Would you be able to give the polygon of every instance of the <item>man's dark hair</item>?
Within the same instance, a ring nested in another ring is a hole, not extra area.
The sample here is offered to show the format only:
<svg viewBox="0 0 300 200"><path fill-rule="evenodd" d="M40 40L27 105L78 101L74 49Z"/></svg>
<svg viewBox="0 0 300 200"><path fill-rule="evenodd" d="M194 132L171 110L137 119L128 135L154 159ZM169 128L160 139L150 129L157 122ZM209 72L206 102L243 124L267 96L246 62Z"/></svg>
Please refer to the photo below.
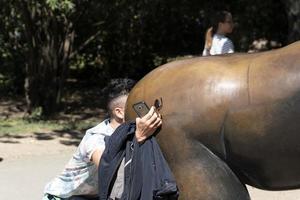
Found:
<svg viewBox="0 0 300 200"><path fill-rule="evenodd" d="M112 111L118 104L121 96L122 98L125 94L127 96L135 84L135 81L131 79L126 78L122 79L120 78L118 79L113 79L109 82L107 86L104 90L106 90L107 96L107 109L109 113L110 117L112 117Z"/></svg>

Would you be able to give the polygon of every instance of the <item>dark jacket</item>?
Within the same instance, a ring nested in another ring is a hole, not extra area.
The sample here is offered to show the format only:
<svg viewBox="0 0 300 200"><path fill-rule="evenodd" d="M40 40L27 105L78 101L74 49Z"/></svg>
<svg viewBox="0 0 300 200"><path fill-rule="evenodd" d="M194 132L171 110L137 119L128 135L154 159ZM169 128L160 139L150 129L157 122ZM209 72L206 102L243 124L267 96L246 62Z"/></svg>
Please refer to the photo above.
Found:
<svg viewBox="0 0 300 200"><path fill-rule="evenodd" d="M139 144L134 137L135 133L135 123L125 123L117 128L115 132L106 141L106 147L101 158L99 169L99 200L107 200L109 196L118 168L123 158L125 157L125 163L129 163L125 168L125 176L124 178L125 182L124 189L121 200L177 200L179 193L173 176L154 136L149 138L143 144Z"/></svg>

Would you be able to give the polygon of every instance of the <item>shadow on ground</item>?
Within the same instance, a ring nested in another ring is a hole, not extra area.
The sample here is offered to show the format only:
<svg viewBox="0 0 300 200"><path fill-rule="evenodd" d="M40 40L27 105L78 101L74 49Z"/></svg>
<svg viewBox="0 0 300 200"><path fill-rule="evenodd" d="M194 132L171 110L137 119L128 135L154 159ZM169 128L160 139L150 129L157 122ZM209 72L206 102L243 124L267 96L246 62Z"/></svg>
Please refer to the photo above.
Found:
<svg viewBox="0 0 300 200"><path fill-rule="evenodd" d="M78 145L87 129L95 125L105 118L106 114L103 90L97 86L91 86L85 87L80 85L69 84L61 107L61 111L50 119L51 125L53 127L47 127L47 121L39 120L41 121L35 119L31 121L26 117L26 103L25 98L19 97L0 97L0 122L5 122L0 125L0 143L5 143L18 144L22 139L31 138L37 140L51 140L58 139L61 144L70 146L71 145ZM37 127L41 122L41 128L31 130L29 125L29 130L20 131L17 133L14 129L15 124L4 123L8 120L13 121L26 121L33 124L36 123ZM54 128L56 122L58 127Z"/></svg>
<svg viewBox="0 0 300 200"><path fill-rule="evenodd" d="M34 135L35 139L40 140L48 140L59 139L59 142L62 144L70 146L71 145L78 146L81 140L84 135L84 131L80 132L81 131L63 130L55 130L54 132L48 133L34 133Z"/></svg>
<svg viewBox="0 0 300 200"><path fill-rule="evenodd" d="M73 131L60 130L56 130L56 131L44 133L45 132L36 132L20 136L21 135L5 134L1 136L0 137L0 143L4 143L17 144L21 143L22 139L26 139L26 138L38 140L42 141L43 140L58 140L61 144L70 146L71 145L78 146L81 140L84 135L84 130L83 132Z"/></svg>

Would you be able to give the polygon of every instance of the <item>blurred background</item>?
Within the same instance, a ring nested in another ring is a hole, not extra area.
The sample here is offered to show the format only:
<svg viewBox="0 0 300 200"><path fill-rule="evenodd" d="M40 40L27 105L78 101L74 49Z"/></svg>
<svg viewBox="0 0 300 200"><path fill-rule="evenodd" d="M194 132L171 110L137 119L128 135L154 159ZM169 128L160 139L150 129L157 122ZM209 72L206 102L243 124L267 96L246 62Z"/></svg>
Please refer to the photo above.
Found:
<svg viewBox="0 0 300 200"><path fill-rule="evenodd" d="M250 52L267 50L284 46L295 41L300 38L300 6L299 0L267 0L263 1L255 0L225 0L221 1L185 0L151 0L130 1L124 0L107 1L85 0L0 0L0 86L1 98L18 98L24 101L25 107L18 105L17 109L22 107L31 116L48 118L61 111L72 112L70 108L76 101L76 97L84 99L76 103L91 103L98 107L94 102L99 102L99 98L95 101L89 97L99 97L100 90L113 78L131 78L138 80L154 68L169 61L187 56L196 56L201 55L204 45L204 37L206 29L210 26L211 20L217 10L229 10L233 15L235 28L231 36L236 52ZM86 94L92 89L96 89L90 94Z"/></svg>
<svg viewBox="0 0 300 200"><path fill-rule="evenodd" d="M28 155L36 155L57 154L72 151L79 142L86 129L98 123L106 115L105 102L105 96L107 85L119 78L129 78L138 80L154 68L170 61L187 57L200 56L204 47L204 38L206 30L210 27L212 16L219 10L227 10L232 13L234 22L234 31L230 36L237 52L245 53L269 50L282 47L300 39L300 0L206 0L141 0L137 1L127 0L38 0L0 0L0 162L4 163L11 158L19 158ZM45 149L45 145L52 148Z"/></svg>

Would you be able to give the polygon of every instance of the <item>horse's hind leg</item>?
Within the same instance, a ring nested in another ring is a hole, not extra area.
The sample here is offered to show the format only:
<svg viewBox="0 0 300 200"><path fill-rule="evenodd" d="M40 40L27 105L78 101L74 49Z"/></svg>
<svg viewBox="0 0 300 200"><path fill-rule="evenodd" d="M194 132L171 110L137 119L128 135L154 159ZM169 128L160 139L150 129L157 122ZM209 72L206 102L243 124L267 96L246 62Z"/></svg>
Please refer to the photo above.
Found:
<svg viewBox="0 0 300 200"><path fill-rule="evenodd" d="M185 141L189 143L189 150L180 155L180 159L175 159L170 163L178 185L180 190L180 200L246 200L250 199L247 189L239 180L225 162L215 155L201 143L196 141Z"/></svg>

